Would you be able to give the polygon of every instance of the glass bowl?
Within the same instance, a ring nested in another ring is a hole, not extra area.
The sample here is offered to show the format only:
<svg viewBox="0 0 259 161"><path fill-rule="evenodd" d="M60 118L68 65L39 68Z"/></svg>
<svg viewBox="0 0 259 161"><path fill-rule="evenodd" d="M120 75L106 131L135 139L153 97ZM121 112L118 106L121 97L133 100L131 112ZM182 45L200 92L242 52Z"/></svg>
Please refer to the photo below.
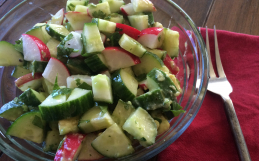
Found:
<svg viewBox="0 0 259 161"><path fill-rule="evenodd" d="M206 92L208 80L208 63L207 54L203 40L196 26L189 16L175 3L170 0L152 0L157 10L154 14L155 20L163 24L164 27L172 28L180 33L179 52L179 57L175 59L175 63L179 66L180 72L175 76L180 80L183 91L181 95L177 99L186 112L178 117L172 119L170 122L171 127L168 131L158 137L155 144L147 148L144 148L140 146L135 147L135 153L117 160L146 160L156 155L175 141L184 132L194 119L199 110L204 98ZM39 22L45 22L51 18L51 15L56 13L60 8L64 8L67 0L24 0L6 14L0 21L0 40L13 43L20 38L20 35ZM6 135L6 131L10 124L12 123L0 117L0 150L12 158L21 161L44 160L53 160L55 153L49 152L43 152L41 146L28 141ZM0 107L20 94L20 91L15 87L14 82L15 79L10 75L14 67L2 67L0 70ZM92 2L97 3L97 0ZM100 160L107 160L104 158ZM129 1L125 1L127 4Z"/></svg>

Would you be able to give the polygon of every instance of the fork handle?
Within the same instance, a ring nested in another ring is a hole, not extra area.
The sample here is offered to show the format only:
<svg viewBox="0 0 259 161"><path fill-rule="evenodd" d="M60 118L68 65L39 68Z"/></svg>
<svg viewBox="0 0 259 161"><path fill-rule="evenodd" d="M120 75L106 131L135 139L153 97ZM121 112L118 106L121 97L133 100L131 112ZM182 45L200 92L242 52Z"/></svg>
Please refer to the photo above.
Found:
<svg viewBox="0 0 259 161"><path fill-rule="evenodd" d="M232 132L234 136L235 140L238 150L241 161L251 161L251 160L247 146L241 129L236 113L233 105L232 101L229 96L225 97L222 97L224 101L225 105L225 109L229 122L231 126Z"/></svg>

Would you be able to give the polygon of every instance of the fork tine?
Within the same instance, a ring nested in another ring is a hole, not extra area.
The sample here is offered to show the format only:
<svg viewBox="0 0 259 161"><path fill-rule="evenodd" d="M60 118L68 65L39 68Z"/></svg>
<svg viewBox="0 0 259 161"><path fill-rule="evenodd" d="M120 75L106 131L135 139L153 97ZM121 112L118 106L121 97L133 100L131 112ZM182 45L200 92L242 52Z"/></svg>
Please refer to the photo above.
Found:
<svg viewBox="0 0 259 161"><path fill-rule="evenodd" d="M214 24L214 37L215 45L215 49L216 63L219 76L220 77L226 77L226 76L223 69L222 63L220 58L218 44L216 31L216 27Z"/></svg>
<svg viewBox="0 0 259 161"><path fill-rule="evenodd" d="M210 71L209 72L210 78L215 78L216 77L213 67L211 59L210 50L209 43L208 30L206 25L206 47L208 54L209 59L209 63Z"/></svg>

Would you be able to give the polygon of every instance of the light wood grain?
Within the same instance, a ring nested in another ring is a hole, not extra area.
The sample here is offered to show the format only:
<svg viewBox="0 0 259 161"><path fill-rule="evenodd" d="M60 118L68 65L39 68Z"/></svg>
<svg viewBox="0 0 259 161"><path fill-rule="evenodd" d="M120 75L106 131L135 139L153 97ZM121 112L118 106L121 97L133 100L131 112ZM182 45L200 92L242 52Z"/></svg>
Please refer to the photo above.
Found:
<svg viewBox="0 0 259 161"><path fill-rule="evenodd" d="M214 0L173 0L190 16L197 26L204 26L205 23L209 13L211 7L212 7Z"/></svg>
<svg viewBox="0 0 259 161"><path fill-rule="evenodd" d="M217 29L226 30L235 32L248 34L255 35L259 35L259 28L258 30L259 22L259 1L257 0L237 0L233 1L227 0L216 0L214 5L213 6L207 22L206 24L209 28L213 28L214 25L216 25Z"/></svg>

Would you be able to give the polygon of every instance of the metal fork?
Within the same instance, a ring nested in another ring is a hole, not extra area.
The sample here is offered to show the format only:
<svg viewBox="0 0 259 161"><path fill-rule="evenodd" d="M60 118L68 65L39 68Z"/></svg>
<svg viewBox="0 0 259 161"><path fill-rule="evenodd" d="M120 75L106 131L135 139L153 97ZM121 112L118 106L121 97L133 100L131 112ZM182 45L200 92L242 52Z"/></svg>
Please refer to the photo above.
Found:
<svg viewBox="0 0 259 161"><path fill-rule="evenodd" d="M216 31L216 27L214 25L214 32L215 48L216 64L219 77L216 77L212 64L210 53L209 41L208 36L208 30L206 26L206 46L209 58L209 63L210 71L209 73L210 77L208 86L208 90L212 92L221 96L224 101L225 105L225 110L233 133L238 150L241 161L251 161L251 160L246 144L240 125L233 105L232 101L229 96L229 95L233 90L231 85L227 79L225 74L223 68L220 57L219 52L217 37Z"/></svg>

